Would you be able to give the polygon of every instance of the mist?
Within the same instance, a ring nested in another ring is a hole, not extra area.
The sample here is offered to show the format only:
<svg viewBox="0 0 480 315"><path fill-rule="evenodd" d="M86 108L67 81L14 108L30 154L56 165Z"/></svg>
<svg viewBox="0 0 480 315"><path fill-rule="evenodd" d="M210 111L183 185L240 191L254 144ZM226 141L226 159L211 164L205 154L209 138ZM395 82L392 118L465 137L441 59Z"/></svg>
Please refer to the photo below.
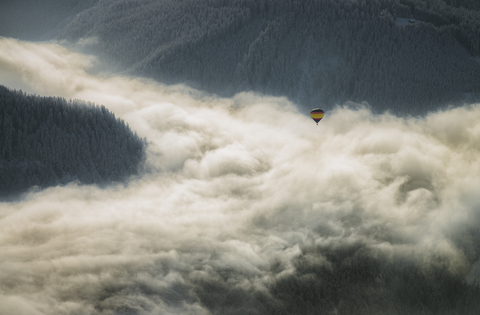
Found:
<svg viewBox="0 0 480 315"><path fill-rule="evenodd" d="M395 295L399 290L388 272L401 263L419 273L415 275L422 282L422 274L438 286L438 278L428 276L440 271L446 279L461 279L462 292L478 292L474 284L480 276L478 238L480 199L480 105L471 105L432 113L420 118L372 114L367 105L351 104L330 110L318 125L297 110L297 106L285 98L246 93L223 99L182 85L166 86L151 80L94 72L96 59L69 50L55 43L29 43L0 37L0 84L32 93L84 100L105 105L148 142L144 174L125 183L104 188L76 183L40 190L34 189L16 201L0 203L0 302L3 314L219 314L315 313L301 303L291 304L281 283L310 283L324 271L337 276L338 266L355 264L354 258L368 257L377 267L364 267L368 277L357 281L368 287ZM345 314L350 292L331 296L322 308L326 313L336 311ZM427 302L422 306L408 304L400 298L392 303L410 311L436 313ZM295 292L314 307L319 295L308 299L300 288ZM466 301L463 312L474 311ZM371 304L365 313L377 313ZM438 287L438 292L450 292L442 287Z"/></svg>

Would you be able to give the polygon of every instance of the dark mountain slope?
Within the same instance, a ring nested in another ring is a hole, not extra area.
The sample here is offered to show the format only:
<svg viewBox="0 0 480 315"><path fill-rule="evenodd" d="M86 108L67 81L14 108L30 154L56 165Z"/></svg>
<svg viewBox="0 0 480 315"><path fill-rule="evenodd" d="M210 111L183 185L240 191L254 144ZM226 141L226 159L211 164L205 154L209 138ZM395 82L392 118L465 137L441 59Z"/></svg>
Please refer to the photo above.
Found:
<svg viewBox="0 0 480 315"><path fill-rule="evenodd" d="M379 314L460 314L471 315L478 314L480 310L480 303L478 299L480 288L476 285L466 283L461 274L454 273L440 262L427 267L415 261L410 257L394 254L390 256L361 243L346 244L336 243L335 245L323 246L313 249L302 249L302 254L292 261L296 269L293 273L279 277L265 290L247 290L239 286L235 287L232 282L219 275L195 279L193 291L195 295L184 299L198 299L214 314L273 314L278 315L301 314L363 314L368 315ZM277 274L284 271L281 261L271 264L271 272ZM185 287L184 292L190 292Z"/></svg>
<svg viewBox="0 0 480 315"><path fill-rule="evenodd" d="M78 15L63 31L59 37L74 42L82 38L96 37L88 51L101 56L113 69L153 78L166 83L188 83L198 88L228 96L240 91L250 90L275 95L285 95L298 102L307 109L320 105L327 107L350 100L358 102L367 101L378 111L388 109L401 114L420 114L444 105L475 101L480 90L480 63L472 56L479 55L480 29L480 13L477 5L470 1L387 0L369 1L332 0L280 1L244 0L240 1L202 0L165 1L142 0L103 1ZM400 17L417 19L416 23L402 25Z"/></svg>
<svg viewBox="0 0 480 315"><path fill-rule="evenodd" d="M139 165L144 160L144 142L121 121L105 108L77 101L67 101L61 98L32 96L0 86L0 196L23 191L34 185L44 187L64 183L75 180L88 184L124 180L128 175L137 174Z"/></svg>

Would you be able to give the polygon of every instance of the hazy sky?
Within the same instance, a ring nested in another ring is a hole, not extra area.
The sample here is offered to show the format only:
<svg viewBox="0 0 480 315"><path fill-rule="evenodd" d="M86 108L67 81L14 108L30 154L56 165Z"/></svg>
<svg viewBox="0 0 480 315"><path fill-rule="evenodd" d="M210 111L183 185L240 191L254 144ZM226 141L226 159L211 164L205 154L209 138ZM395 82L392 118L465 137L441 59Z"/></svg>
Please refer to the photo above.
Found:
<svg viewBox="0 0 480 315"><path fill-rule="evenodd" d="M32 43L0 38L0 84L40 95L82 99L104 105L150 143L147 152L147 174L124 185L113 186L105 189L74 184L31 193L18 202L0 203L0 304L4 307L1 314L109 314L113 310L142 314L209 314L210 310L197 297L205 280L223 282L231 288L266 290L271 283L294 272L292 261L306 249L321 245L339 246L361 241L373 252L410 259L420 266L427 266L440 258L450 272L474 279L476 275L464 251L452 240L467 227L478 226L480 203L480 106L471 106L431 114L424 118L398 118L387 114L375 115L360 106L350 109L340 107L327 113L318 126L286 99L243 93L229 99L216 97L182 86L167 87L149 80L93 73L96 59L73 52L56 44ZM272 273L272 263L282 267Z"/></svg>

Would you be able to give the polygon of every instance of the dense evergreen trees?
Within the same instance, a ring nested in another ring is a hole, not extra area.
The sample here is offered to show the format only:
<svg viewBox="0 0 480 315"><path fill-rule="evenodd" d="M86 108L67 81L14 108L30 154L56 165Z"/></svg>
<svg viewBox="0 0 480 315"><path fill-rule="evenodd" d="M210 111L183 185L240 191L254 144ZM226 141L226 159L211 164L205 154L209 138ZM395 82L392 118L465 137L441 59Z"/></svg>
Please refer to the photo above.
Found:
<svg viewBox="0 0 480 315"><path fill-rule="evenodd" d="M110 69L151 77L165 83L187 83L195 87L226 96L242 91L251 90L267 94L287 96L303 106L305 111L320 105L327 109L337 103L367 101L377 111L389 110L397 114L418 115L445 105L480 101L480 10L478 1L470 0L240 0L112 0L66 1L50 0L44 2L55 9L52 15L66 17L53 24L42 18L15 21L9 18L0 23L0 35L17 35L21 38L51 38L66 39L73 43L85 38L96 38L91 41L82 41L82 49L101 56ZM31 0L25 0L26 6L15 5L13 1L0 4L0 10L9 16L23 15L22 10L12 15L12 7L42 13ZM399 24L401 18L407 19L414 18L416 23Z"/></svg>
<svg viewBox="0 0 480 315"><path fill-rule="evenodd" d="M480 313L480 286L466 282L463 273L454 270L448 259L434 258L434 262L425 263L426 257L418 259L401 249L384 251L363 242L335 241L328 245L303 248L301 254L293 260L294 271L285 273L285 267L280 260L273 261L270 267L270 275L278 275L268 283L266 288L249 289L230 280L228 271L219 271L218 277L198 278L193 281L195 297L214 314L271 314L280 315L301 314L322 315L335 314L396 315L413 314L417 315L451 314L474 315Z"/></svg>
<svg viewBox="0 0 480 315"><path fill-rule="evenodd" d="M134 134L124 122L118 119L104 107L97 106L79 101L67 101L61 98L28 95L19 91L12 91L0 85L0 195L6 195L24 190L35 185L42 187L78 180L82 183L104 183L123 180L128 176L137 173L140 164L144 158L144 141Z"/></svg>
<svg viewBox="0 0 480 315"><path fill-rule="evenodd" d="M355 243L306 249L295 262L296 269L294 274L282 278L270 286L270 295L260 295L260 299L269 307L269 314L425 314L466 314L473 315L480 313L480 287L466 283L464 275L452 272L447 264L443 265L441 261L427 266L409 257L390 253L386 255L380 251L371 250L367 244Z"/></svg>
<svg viewBox="0 0 480 315"><path fill-rule="evenodd" d="M89 51L102 56L115 69L151 77L166 83L188 83L198 88L225 95L247 90L276 95L286 95L308 109L321 105L327 108L337 103L368 101L377 111L390 110L399 114L422 114L439 106L480 100L480 63L473 58L480 54L480 11L473 1L381 0L307 0L303 1L245 0L224 1L218 0L188 0L178 1L130 0L125 1L104 1L80 14L65 28L59 37L74 42L81 38L96 37L99 43L91 45ZM401 18L417 18L417 23L402 25L397 20Z"/></svg>

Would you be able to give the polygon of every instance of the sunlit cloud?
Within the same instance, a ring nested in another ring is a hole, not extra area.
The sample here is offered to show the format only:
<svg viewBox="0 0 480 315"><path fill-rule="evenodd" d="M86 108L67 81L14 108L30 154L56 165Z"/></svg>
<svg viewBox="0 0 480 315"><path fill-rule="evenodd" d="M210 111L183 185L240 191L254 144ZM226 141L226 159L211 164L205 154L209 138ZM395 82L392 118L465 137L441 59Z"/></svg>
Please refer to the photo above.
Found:
<svg viewBox="0 0 480 315"><path fill-rule="evenodd" d="M0 84L38 94L82 99L104 105L149 142L145 174L125 185L101 188L73 183L30 193L21 201L0 203L0 304L6 305L7 314L108 314L113 311L135 314L210 314L208 281L243 290L267 291L272 282L295 273L294 259L316 247L339 247L360 242L380 255L405 257L426 268L441 261L449 272L466 277L474 261L454 239L459 233L479 223L480 189L480 106L473 106L432 113L424 118L400 118L386 114L374 115L366 108L337 108L327 113L318 126L286 99L242 93L228 99L202 93L185 86L167 86L145 79L90 73L96 59L67 50L58 44L28 43L2 38L0 42ZM330 264L326 258L305 255L320 264ZM246 304L257 307L253 301L242 295Z"/></svg>

